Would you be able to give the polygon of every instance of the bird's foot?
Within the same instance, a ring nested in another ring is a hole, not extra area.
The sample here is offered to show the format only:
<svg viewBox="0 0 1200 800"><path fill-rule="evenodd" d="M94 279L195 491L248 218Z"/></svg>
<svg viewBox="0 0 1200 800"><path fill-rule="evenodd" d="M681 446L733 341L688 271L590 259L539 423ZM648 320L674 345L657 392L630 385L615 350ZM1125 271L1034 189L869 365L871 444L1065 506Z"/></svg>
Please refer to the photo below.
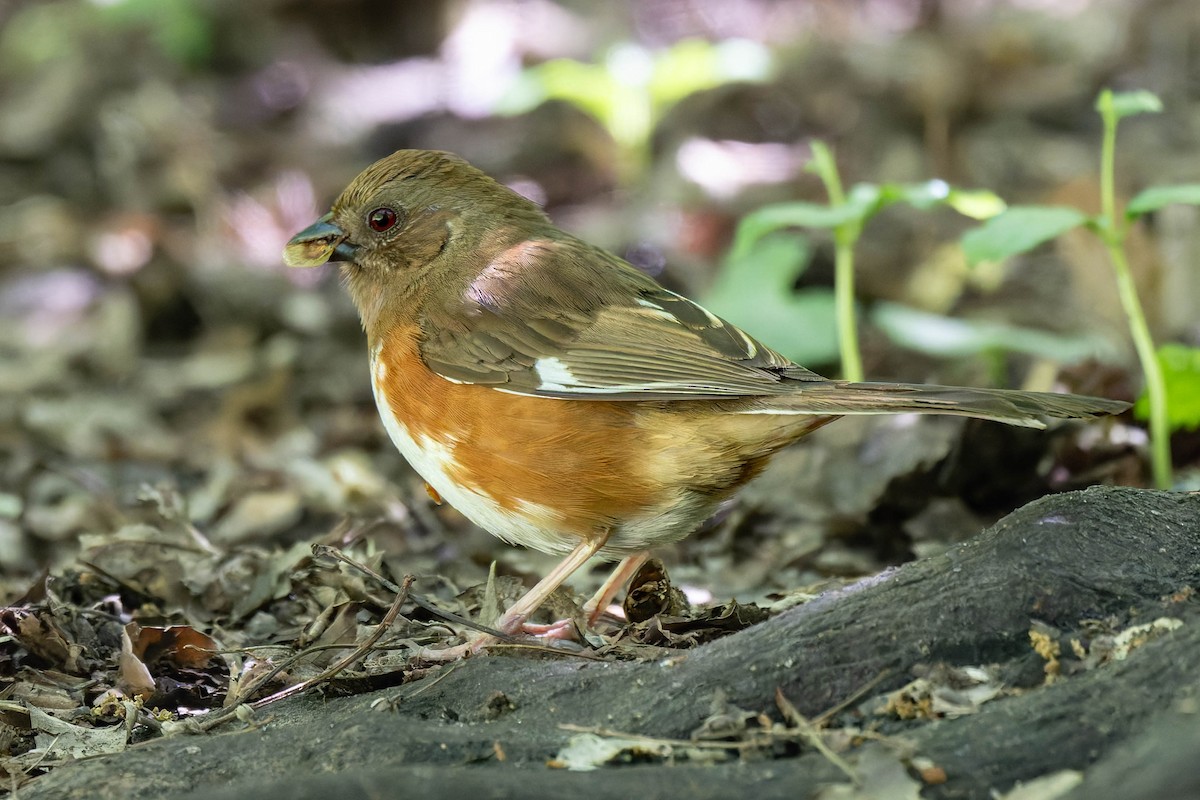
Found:
<svg viewBox="0 0 1200 800"><path fill-rule="evenodd" d="M551 641L581 641L575 619L561 619L547 624L523 622L520 627L521 632L540 640Z"/></svg>

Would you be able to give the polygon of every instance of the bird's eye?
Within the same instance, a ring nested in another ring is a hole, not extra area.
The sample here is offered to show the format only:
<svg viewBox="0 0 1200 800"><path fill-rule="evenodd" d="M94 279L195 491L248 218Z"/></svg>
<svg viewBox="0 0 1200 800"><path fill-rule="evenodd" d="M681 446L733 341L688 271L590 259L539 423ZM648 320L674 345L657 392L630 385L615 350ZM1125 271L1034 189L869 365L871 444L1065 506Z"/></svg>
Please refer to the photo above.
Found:
<svg viewBox="0 0 1200 800"><path fill-rule="evenodd" d="M373 231L381 233L391 229L396 223L398 218L397 214L393 209L385 207L380 207L370 212L367 218L368 225Z"/></svg>

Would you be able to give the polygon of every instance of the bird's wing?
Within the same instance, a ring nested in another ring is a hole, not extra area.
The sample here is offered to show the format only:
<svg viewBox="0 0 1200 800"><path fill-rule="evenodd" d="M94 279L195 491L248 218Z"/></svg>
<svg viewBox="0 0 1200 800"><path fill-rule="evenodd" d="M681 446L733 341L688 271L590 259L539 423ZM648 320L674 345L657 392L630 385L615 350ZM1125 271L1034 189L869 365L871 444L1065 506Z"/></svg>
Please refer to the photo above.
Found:
<svg viewBox="0 0 1200 800"><path fill-rule="evenodd" d="M608 400L676 400L774 395L794 391L796 381L824 381L822 377L798 365L691 301L665 289L618 258L574 238L523 241L494 258L466 284L449 287L425 308L422 323L421 353L428 368L454 382L487 385L503 391L539 397Z"/></svg>

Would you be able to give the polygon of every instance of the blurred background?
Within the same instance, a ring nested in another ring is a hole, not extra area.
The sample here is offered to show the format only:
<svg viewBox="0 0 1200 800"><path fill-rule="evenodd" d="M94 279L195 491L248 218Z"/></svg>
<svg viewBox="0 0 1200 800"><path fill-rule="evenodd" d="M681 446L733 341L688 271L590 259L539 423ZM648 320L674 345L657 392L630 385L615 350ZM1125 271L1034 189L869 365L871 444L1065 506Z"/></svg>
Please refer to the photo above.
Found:
<svg viewBox="0 0 1200 800"><path fill-rule="evenodd" d="M363 167L398 148L451 149L544 206L560 226L611 250L821 372L838 373L832 304L833 250L828 233L786 231L765 239L750 260L727 256L740 218L770 202L827 199L819 179L807 170L814 136L832 146L845 184L931 181L991 190L1008 201L1099 209L1100 120L1093 107L1101 88L1151 90L1166 110L1121 124L1116 191L1125 200L1149 184L1200 181L1200 18L1193 0L487 0L46 0L0 3L0 596L15 597L40 568L60 568L82 552L91 563L142 587L188 585L158 593L163 608L194 603L231 561L201 579L185 567L147 577L150 566L111 542L143 542L171 528L216 553L290 553L289 569L312 541L366 538L413 569L483 573L494 556L509 573L537 574L538 557L498 546L447 508L435 508L386 439L374 413L359 323L332 270L286 271L279 258L285 240L315 219ZM1055 436L950 421L878 422L886 446L854 426L788 453L727 517L673 555L683 574L717 592L765 591L863 572L945 547L1039 493L1099 481L1147 484L1144 425L1130 419ZM1104 247L1082 229L1018 259L969 267L957 242L976 222L951 210L894 205L868 223L857 253L864 361L868 378L1065 389L1133 400L1142 390ZM1157 341L1200 346L1200 215L1194 206L1167 206L1132 230L1131 263ZM1182 428L1173 443L1181 476L1200 463L1200 440Z"/></svg>

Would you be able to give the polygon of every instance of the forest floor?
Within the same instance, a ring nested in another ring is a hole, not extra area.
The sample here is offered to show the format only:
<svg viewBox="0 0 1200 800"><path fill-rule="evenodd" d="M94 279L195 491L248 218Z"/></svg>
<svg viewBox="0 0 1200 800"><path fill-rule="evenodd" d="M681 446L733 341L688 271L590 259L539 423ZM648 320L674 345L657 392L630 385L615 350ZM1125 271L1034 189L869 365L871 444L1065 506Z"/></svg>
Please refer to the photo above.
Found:
<svg viewBox="0 0 1200 800"><path fill-rule="evenodd" d="M1200 586L1200 494L1148 491L1145 424L1129 414L1041 431L950 418L843 419L778 455L772 465L702 530L660 553L664 573L635 587L644 605L555 650L503 646L453 666L422 665L415 654L464 630L447 613L488 621L554 560L506 545L436 503L385 436L372 400L362 329L331 268L288 272L279 261L286 243L368 162L402 146L453 150L545 203L555 222L699 299L725 276L725 259L738 220L763 203L826 200L822 185L803 169L816 136L834 144L846 184L938 178L1013 200L1097 210L1097 86L1147 83L1170 102L1122 128L1118 190L1123 199L1151 182L1197 180L1193 49L1185 46L1197 23L1191 0L1080 4L1079 19L956 3L859 3L862 9L920 5L924 16L858 22L847 4L812 4L816 19L773 30L768 11L809 4L728 3L766 16L696 14L693 0L620 4L638 26L646 53L666 50L655 36L769 43L778 67L768 80L726 80L656 108L644 142L621 142L586 103L548 102L524 113L482 112L463 88L533 75L525 65L554 57L590 58L620 38L612 26L563 10L571 3L0 4L0 796L63 798L517 796L1011 799L1200 797L1196 590ZM1133 401L1139 384L1106 256L1086 230L1013 261L968 269L956 241L975 221L895 206L865 229L857 256L861 333L869 378L1060 389ZM1157 334L1195 343L1198 263L1195 209L1167 210L1133 229L1129 259ZM829 236L787 234L778 252L804 255L792 279L738 288L779 304L829 296L834 263ZM979 345L923 349L884 330L875 312L890 304L948 317ZM562 618L603 580L602 564L581 571L545 612ZM1200 433L1173 437L1181 489L1200 474ZM511 74L481 59L505 42L463 46L483 13L492 39L509 36ZM808 340L832 341L832 323L818 313L786 320ZM1034 333L1032 348L995 340L995 330ZM805 365L832 374L834 350Z"/></svg>

